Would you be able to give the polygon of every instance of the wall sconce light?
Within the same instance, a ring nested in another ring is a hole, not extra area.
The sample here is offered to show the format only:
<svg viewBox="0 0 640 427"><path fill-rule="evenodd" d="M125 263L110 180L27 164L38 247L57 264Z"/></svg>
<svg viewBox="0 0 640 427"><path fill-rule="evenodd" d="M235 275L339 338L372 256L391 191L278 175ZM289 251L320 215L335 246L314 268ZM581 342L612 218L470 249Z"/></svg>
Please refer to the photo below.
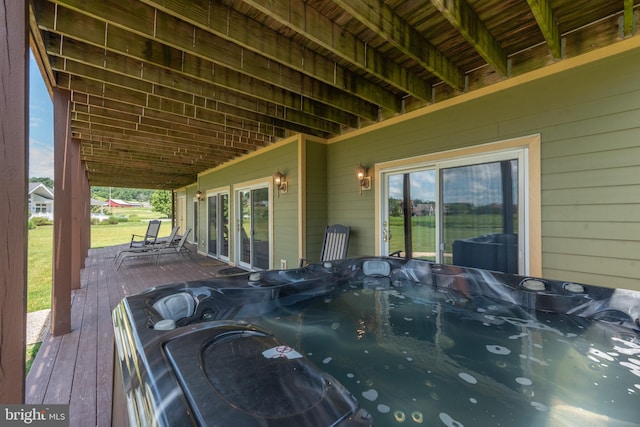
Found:
<svg viewBox="0 0 640 427"><path fill-rule="evenodd" d="M278 191L278 197L280 193L280 192L285 193L287 193L288 188L288 184L286 181L286 176L279 172L279 169L273 176L273 180L274 184Z"/></svg>
<svg viewBox="0 0 640 427"><path fill-rule="evenodd" d="M199 190L196 193L196 197L198 201L200 201L204 200L205 196L203 192Z"/></svg>
<svg viewBox="0 0 640 427"><path fill-rule="evenodd" d="M360 189L360 194L362 194L362 190L371 190L371 177L367 175L368 169L361 164L355 169L357 180L358 178Z"/></svg>

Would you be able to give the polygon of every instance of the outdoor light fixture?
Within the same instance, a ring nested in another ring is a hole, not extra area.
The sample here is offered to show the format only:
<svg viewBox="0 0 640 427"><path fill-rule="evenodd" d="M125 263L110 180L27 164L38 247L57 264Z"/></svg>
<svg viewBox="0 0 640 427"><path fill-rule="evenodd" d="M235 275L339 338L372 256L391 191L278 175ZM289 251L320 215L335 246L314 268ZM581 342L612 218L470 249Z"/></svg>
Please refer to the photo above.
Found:
<svg viewBox="0 0 640 427"><path fill-rule="evenodd" d="M367 175L368 169L364 166L361 163L355 170L357 178L359 182L360 190L360 194L362 194L362 190L369 190L371 187L371 177Z"/></svg>
<svg viewBox="0 0 640 427"><path fill-rule="evenodd" d="M283 175L279 170L275 172L273 176L273 180L274 184L278 191L278 197L280 193L280 192L285 193L287 193L288 188L288 184L287 184L285 175Z"/></svg>
<svg viewBox="0 0 640 427"><path fill-rule="evenodd" d="M200 201L204 200L205 196L203 192L199 190L196 193L196 197L198 201Z"/></svg>

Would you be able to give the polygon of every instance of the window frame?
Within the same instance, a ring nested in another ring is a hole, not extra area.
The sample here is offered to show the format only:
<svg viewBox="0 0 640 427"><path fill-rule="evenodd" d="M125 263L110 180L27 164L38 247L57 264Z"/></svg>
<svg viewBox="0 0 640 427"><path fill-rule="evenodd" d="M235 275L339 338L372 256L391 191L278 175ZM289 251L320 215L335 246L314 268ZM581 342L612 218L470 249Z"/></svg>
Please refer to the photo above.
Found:
<svg viewBox="0 0 640 427"><path fill-rule="evenodd" d="M519 207L519 220L518 230L522 235L519 262L519 274L541 276L541 210L540 187L540 134L528 136L470 147L446 151L408 158L378 163L374 167L374 176L379 184L375 193L375 253L381 256L383 248L383 238L382 221L385 214L386 178L387 174L429 169L436 170L436 180L440 179L440 171L445 168L482 163L511 156L515 153L519 153L518 181ZM440 248L441 233L439 220L436 220L436 250ZM436 212L440 213L440 188L437 184L436 205Z"/></svg>

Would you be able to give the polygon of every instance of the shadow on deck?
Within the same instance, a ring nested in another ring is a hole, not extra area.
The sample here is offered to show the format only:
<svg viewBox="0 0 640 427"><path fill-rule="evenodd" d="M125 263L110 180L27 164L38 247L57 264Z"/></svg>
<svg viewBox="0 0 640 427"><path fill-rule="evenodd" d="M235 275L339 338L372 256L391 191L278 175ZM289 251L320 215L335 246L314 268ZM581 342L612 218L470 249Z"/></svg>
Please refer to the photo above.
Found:
<svg viewBox="0 0 640 427"><path fill-rule="evenodd" d="M71 332L63 336L53 337L47 333L26 380L26 404L70 404L70 426L111 426L111 414L113 371L113 334L111 312L124 296L135 294L153 286L215 277L219 271L229 265L195 253L195 249L189 246L192 251L191 257L177 255L163 256L157 268L153 257L127 260L117 272L112 258L125 246L113 246L99 249L90 249L85 268L81 271L81 288L72 292L71 321Z"/></svg>

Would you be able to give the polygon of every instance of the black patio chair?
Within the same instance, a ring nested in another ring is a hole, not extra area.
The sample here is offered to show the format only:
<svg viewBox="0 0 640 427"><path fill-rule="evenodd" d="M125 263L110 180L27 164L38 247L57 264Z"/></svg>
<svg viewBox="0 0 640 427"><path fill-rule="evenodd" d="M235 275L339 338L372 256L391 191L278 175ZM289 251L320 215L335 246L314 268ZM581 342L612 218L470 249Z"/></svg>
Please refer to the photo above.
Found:
<svg viewBox="0 0 640 427"><path fill-rule="evenodd" d="M156 266L158 266L162 255L173 255L177 254L182 255L187 255L191 258L190 250L185 245L188 236L192 229L188 228L177 243L172 240L165 244L151 245L146 248L139 248L138 250L132 249L127 251L123 251L118 257L116 268L118 270L126 259L133 257L156 257Z"/></svg>
<svg viewBox="0 0 640 427"><path fill-rule="evenodd" d="M147 231L144 236L140 235L132 234L130 245L129 248L137 248L144 247L148 245L152 245L156 243L156 241L159 231L161 225L161 221L157 220L151 220L148 225Z"/></svg>

